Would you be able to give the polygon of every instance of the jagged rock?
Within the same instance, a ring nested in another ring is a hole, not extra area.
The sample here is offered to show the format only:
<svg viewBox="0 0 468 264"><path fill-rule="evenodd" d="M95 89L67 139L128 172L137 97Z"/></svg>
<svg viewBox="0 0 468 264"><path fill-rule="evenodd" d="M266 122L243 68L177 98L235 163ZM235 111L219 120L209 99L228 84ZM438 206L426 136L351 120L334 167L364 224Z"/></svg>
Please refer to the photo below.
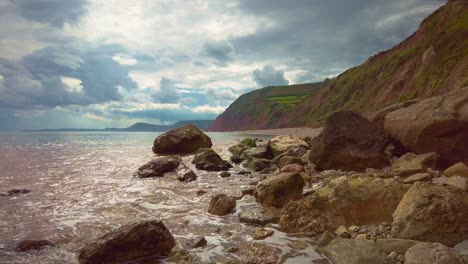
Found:
<svg viewBox="0 0 468 264"><path fill-rule="evenodd" d="M446 169L443 174L447 177L457 176L468 177L468 167L462 162L460 162Z"/></svg>
<svg viewBox="0 0 468 264"><path fill-rule="evenodd" d="M188 125L170 131L163 134L157 137L154 142L153 148L153 152L157 154L166 154L189 153L193 153L197 151L201 148L211 148L212 144L211 139L195 126L193 125Z"/></svg>
<svg viewBox="0 0 468 264"><path fill-rule="evenodd" d="M273 163L272 161L267 159L253 158L249 158L249 159L246 164L244 164L245 167L257 172L264 170L270 167Z"/></svg>
<svg viewBox="0 0 468 264"><path fill-rule="evenodd" d="M186 243L186 247L191 248L198 248L203 247L207 245L207 241L204 236L199 236L191 239Z"/></svg>
<svg viewBox="0 0 468 264"><path fill-rule="evenodd" d="M123 226L100 237L95 241L88 244L80 250L78 257L79 263L84 264L117 263L131 261L136 259L154 257L160 257L167 256L175 245L175 241L173 236L161 221L153 220Z"/></svg>
<svg viewBox="0 0 468 264"><path fill-rule="evenodd" d="M296 164L303 165L302 159L300 157L288 156L283 156L280 160L278 165L280 169L288 165L292 164Z"/></svg>
<svg viewBox="0 0 468 264"><path fill-rule="evenodd" d="M275 231L263 228L254 228L252 231L252 235L251 235L254 240L262 240L267 238L273 235Z"/></svg>
<svg viewBox="0 0 468 264"><path fill-rule="evenodd" d="M20 252L25 252L31 250L41 250L47 246L53 246L53 244L51 241L47 240L23 240L15 247L15 251Z"/></svg>
<svg viewBox="0 0 468 264"><path fill-rule="evenodd" d="M195 164L196 168L201 170L212 171L226 171L230 168L232 168L232 165L228 162L222 159L213 149L209 148L202 148L197 151L192 161L192 164Z"/></svg>
<svg viewBox="0 0 468 264"><path fill-rule="evenodd" d="M277 136L270 140L268 143L269 148L272 152L275 157L289 150L299 148L304 150L303 152L305 153L309 147L307 143L299 137L291 135L280 135L282 136Z"/></svg>
<svg viewBox="0 0 468 264"><path fill-rule="evenodd" d="M386 115L384 125L385 132L400 142L411 151L418 154L433 152L440 154L442 167L447 167L458 162L463 162L468 163L468 148L466 147L468 143L468 87L444 95L426 99L405 108L394 111Z"/></svg>
<svg viewBox="0 0 468 264"><path fill-rule="evenodd" d="M418 182L413 184L404 196L393 214L393 220L391 233L392 237L416 240L430 242L439 242L447 245L452 246L465 239L464 230L468 230L468 194L459 189L450 187L441 186L428 183Z"/></svg>
<svg viewBox="0 0 468 264"><path fill-rule="evenodd" d="M182 161L179 156L169 156L165 157L162 157L151 161L140 167L133 175L140 178L155 177L162 177L166 173L171 172L178 168Z"/></svg>
<svg viewBox="0 0 468 264"><path fill-rule="evenodd" d="M403 180L403 183L407 183L410 184L419 181L430 181L432 180L432 176L428 173L418 173L411 176L410 176Z"/></svg>
<svg viewBox="0 0 468 264"><path fill-rule="evenodd" d="M387 256L384 251L383 251L377 247L374 241L372 241L361 239L353 239L335 238L329 243L325 246L318 249L320 253L324 254L333 264L361 264L365 263L374 264L386 264Z"/></svg>
<svg viewBox="0 0 468 264"><path fill-rule="evenodd" d="M384 179L373 177L369 177L341 176L341 177L330 180L328 184L318 189L312 194L299 201L290 202L282 208L280 222L282 229L288 232L305 232L318 235L328 229L335 229L341 225L347 226L356 225L375 224L383 222L391 222L393 213L399 202L410 186L396 181L392 179Z"/></svg>
<svg viewBox="0 0 468 264"><path fill-rule="evenodd" d="M407 153L392 163L392 171L399 174L399 176L404 177L418 173L425 173L429 169L433 169L437 168L440 156L436 153L433 152L417 155L413 153Z"/></svg>
<svg viewBox="0 0 468 264"><path fill-rule="evenodd" d="M311 148L310 160L321 170L339 169L347 171L363 171L367 168L374 168L379 169L388 165L388 161L385 151L390 142L389 138L385 134L366 119L357 113L350 111L343 111L332 114L327 120L324 128L320 134L311 141Z"/></svg>
<svg viewBox="0 0 468 264"><path fill-rule="evenodd" d="M236 206L236 199L233 197L228 196L224 194L218 194L214 196L213 196L210 202L210 204L208 210L209 213L214 215L223 216L229 214Z"/></svg>
<svg viewBox="0 0 468 264"><path fill-rule="evenodd" d="M191 170L187 172L186 172L181 175L178 175L177 179L182 182L188 182L195 181L197 179L197 175Z"/></svg>
<svg viewBox="0 0 468 264"><path fill-rule="evenodd" d="M254 195L258 201L265 206L281 208L284 205L290 201L301 199L304 185L304 181L299 173L283 173L278 175L272 176L266 179L259 183L255 191Z"/></svg>
<svg viewBox="0 0 468 264"><path fill-rule="evenodd" d="M438 243L419 243L409 249L405 254L405 264L465 264L463 257L459 252L442 244Z"/></svg>

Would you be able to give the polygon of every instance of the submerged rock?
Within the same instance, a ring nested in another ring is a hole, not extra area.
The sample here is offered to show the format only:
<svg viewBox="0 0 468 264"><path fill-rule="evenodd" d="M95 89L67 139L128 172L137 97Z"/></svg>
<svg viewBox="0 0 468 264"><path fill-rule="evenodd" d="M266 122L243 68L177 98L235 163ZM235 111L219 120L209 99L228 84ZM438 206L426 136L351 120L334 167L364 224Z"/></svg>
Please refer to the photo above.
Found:
<svg viewBox="0 0 468 264"><path fill-rule="evenodd" d="M318 248L319 252L323 254L334 264L361 264L365 263L372 264L387 264L387 255L384 251L377 247L376 243L373 241L361 239L353 239L335 238L329 243L325 246Z"/></svg>
<svg viewBox="0 0 468 264"><path fill-rule="evenodd" d="M213 149L209 148L203 148L198 150L194 157L191 164L195 164L196 168L201 170L212 171L226 171L230 168L232 168L232 165L228 162L222 159Z"/></svg>
<svg viewBox="0 0 468 264"><path fill-rule="evenodd" d="M309 148L309 147L307 143L299 137L291 135L280 135L282 136L277 136L272 139L268 142L268 146L272 153L275 157L289 150L296 149L303 149L304 154Z"/></svg>
<svg viewBox="0 0 468 264"><path fill-rule="evenodd" d="M236 199L233 197L228 196L224 194L218 194L214 196L213 196L210 202L210 204L208 210L209 213L214 215L223 216L228 214L231 213L236 206Z"/></svg>
<svg viewBox="0 0 468 264"><path fill-rule="evenodd" d="M187 247L190 248L196 248L205 247L207 245L207 241L204 236L198 236L189 240L186 244Z"/></svg>
<svg viewBox="0 0 468 264"><path fill-rule="evenodd" d="M41 250L46 247L49 246L53 246L53 244L51 241L47 240L23 240L15 247L15 251L20 252L25 252L31 250Z"/></svg>
<svg viewBox="0 0 468 264"><path fill-rule="evenodd" d="M27 189L13 189L11 190L10 190L4 193L0 193L0 196L14 196L19 195L26 194L31 192L31 190Z"/></svg>
<svg viewBox="0 0 468 264"><path fill-rule="evenodd" d="M175 241L173 236L161 221L153 220L123 226L102 236L95 241L88 244L80 250L78 257L79 263L84 264L117 263L129 261L141 258L158 257L167 256L175 245Z"/></svg>
<svg viewBox="0 0 468 264"><path fill-rule="evenodd" d="M254 194L258 202L265 206L281 208L284 205L291 201L298 200L302 198L302 194L304 185L304 181L299 173L281 173L281 174L269 177L258 184Z"/></svg>
<svg viewBox="0 0 468 264"><path fill-rule="evenodd" d="M392 167L392 171L398 174L402 177L413 175L417 173L425 173L429 169L437 169L438 163L440 157L437 153L431 152L433 153L428 153L417 155L413 153L407 153L399 158L393 162Z"/></svg>
<svg viewBox="0 0 468 264"><path fill-rule="evenodd" d="M181 175L178 175L177 179L182 182L189 182L194 181L196 180L198 176L191 170L187 172L186 172Z"/></svg>
<svg viewBox="0 0 468 264"><path fill-rule="evenodd" d="M179 156L169 156L165 157L162 157L151 161L140 167L133 175L140 178L155 177L162 177L166 173L171 172L178 168L182 161Z"/></svg>
<svg viewBox="0 0 468 264"><path fill-rule="evenodd" d="M199 129L193 125L188 125L183 127L178 128L165 133L159 136L155 139L153 148L153 152L157 154L168 154L189 153L193 153L202 148L211 148L212 144L211 139Z"/></svg>
<svg viewBox="0 0 468 264"><path fill-rule="evenodd" d="M254 240L262 240L267 238L273 235L275 231L263 228L254 228L252 231L252 235L251 235Z"/></svg>
<svg viewBox="0 0 468 264"><path fill-rule="evenodd" d="M385 151L390 142L389 138L379 129L358 113L350 111L343 111L332 114L327 120L324 128L320 134L311 141L311 148L310 158L313 163L317 165L317 168L321 170L340 169L346 171L363 171L367 168L381 169L389 164Z"/></svg>
<svg viewBox="0 0 468 264"><path fill-rule="evenodd" d="M405 264L465 264L463 257L459 252L442 244L438 243L419 243L407 250L405 256Z"/></svg>

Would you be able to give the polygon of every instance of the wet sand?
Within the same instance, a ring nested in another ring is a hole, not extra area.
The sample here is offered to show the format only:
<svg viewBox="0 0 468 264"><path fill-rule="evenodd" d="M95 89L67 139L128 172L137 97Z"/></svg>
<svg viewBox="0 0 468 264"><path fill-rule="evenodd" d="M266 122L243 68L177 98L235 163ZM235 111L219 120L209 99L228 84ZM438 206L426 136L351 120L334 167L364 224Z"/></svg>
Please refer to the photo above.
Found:
<svg viewBox="0 0 468 264"><path fill-rule="evenodd" d="M284 128L274 129L258 130L238 131L236 132L241 134L260 135L295 135L300 137L304 137L309 136L313 138L317 136L322 130L322 128L299 127L298 127L296 128Z"/></svg>

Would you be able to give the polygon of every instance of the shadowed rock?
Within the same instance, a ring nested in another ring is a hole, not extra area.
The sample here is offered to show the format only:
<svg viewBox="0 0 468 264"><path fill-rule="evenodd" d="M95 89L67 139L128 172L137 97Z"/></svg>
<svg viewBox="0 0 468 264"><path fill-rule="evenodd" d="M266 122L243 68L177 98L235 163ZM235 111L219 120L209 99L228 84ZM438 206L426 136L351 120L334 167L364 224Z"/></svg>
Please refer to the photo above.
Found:
<svg viewBox="0 0 468 264"><path fill-rule="evenodd" d="M181 161L180 157L174 156L170 156L166 157L162 157L151 161L140 167L133 175L140 178L155 177L163 177L165 173L171 172L178 168L182 161Z"/></svg>
<svg viewBox="0 0 468 264"><path fill-rule="evenodd" d="M213 149L209 148L203 148L198 150L192 161L192 164L195 164L197 169L209 171L226 171L230 168L232 168L232 165L228 162L222 159Z"/></svg>

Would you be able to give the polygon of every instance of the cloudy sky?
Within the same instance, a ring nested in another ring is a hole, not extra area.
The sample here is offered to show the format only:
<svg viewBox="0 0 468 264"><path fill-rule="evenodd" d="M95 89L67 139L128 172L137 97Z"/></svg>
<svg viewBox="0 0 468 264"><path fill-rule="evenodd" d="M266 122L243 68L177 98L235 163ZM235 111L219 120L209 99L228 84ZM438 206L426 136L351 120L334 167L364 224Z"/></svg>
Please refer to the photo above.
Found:
<svg viewBox="0 0 468 264"><path fill-rule="evenodd" d="M327 77L335 76L350 67L358 64L379 50L388 49L414 32L421 20L445 2L436 0L327 0L145 0L0 0L0 130L73 127L125 127L140 121L158 124L168 124L180 120L213 119L242 93L266 86L320 81Z"/></svg>

